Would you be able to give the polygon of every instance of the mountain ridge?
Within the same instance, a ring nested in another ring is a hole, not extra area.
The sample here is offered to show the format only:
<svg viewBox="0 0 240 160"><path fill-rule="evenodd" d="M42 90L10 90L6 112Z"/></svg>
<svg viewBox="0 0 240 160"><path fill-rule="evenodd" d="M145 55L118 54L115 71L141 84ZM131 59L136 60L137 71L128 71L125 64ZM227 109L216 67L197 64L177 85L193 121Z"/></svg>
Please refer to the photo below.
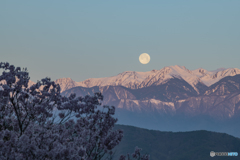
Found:
<svg viewBox="0 0 240 160"><path fill-rule="evenodd" d="M203 85L208 87L217 82L223 78L227 76L232 76L240 74L240 69L236 68L231 68L223 69L225 68L220 68L214 71L208 71L202 68L200 68L193 70L189 70L184 66L179 66L177 65L165 67L159 70L153 70L145 72L127 71L120 73L115 76L99 78L90 78L80 82L75 81L70 78L61 78L54 81L61 86L61 93L68 89L79 86L89 88L95 86L123 86L127 88L136 89L152 86L160 85L169 79L177 78L180 79L184 79L188 83L200 94L203 91L199 90ZM35 84L31 82L30 85Z"/></svg>

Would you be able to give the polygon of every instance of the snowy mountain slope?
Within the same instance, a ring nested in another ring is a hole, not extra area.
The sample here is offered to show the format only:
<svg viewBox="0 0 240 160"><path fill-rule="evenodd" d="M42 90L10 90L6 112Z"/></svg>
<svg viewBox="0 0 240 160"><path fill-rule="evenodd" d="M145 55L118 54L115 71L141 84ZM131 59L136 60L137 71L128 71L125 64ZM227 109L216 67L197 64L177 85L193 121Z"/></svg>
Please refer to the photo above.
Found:
<svg viewBox="0 0 240 160"><path fill-rule="evenodd" d="M165 82L166 80L174 78L184 79L187 82L199 93L199 88L195 85L199 85L203 86L204 85L209 86L217 82L223 78L227 76L233 76L239 74L240 74L240 69L235 68L223 69L223 68L213 71L208 71L201 68L192 71L182 66L175 65L175 66L164 67L163 69L159 70L154 70L146 72L139 72L129 71L121 73L116 76L101 78L93 78L80 82L78 82L78 86L86 87L101 86L105 86L109 85L114 86L122 86L133 89L134 89L142 88L154 85L153 86L159 85Z"/></svg>
<svg viewBox="0 0 240 160"><path fill-rule="evenodd" d="M221 69L214 71L208 71L201 69L194 70L193 73L198 76L205 85L210 86L215 83L222 79L223 78L229 76L234 76L238 74L240 74L240 69L234 68L230 68L228 69Z"/></svg>
<svg viewBox="0 0 240 160"><path fill-rule="evenodd" d="M61 93L62 92L68 89L78 86L78 83L74 81L70 78L60 78L62 79L57 79L55 82L55 83L60 85L61 89Z"/></svg>
<svg viewBox="0 0 240 160"><path fill-rule="evenodd" d="M129 88L136 89L148 76L156 74L155 73L154 69L153 71L146 72L142 72L128 71L121 73L116 76L101 78L91 78L81 82L78 82L78 86L86 87L101 86L109 86L107 85L114 86L123 86Z"/></svg>
<svg viewBox="0 0 240 160"><path fill-rule="evenodd" d="M204 95L197 95L196 91L186 81L178 79L179 78L169 79L167 82L157 86L152 86L136 89L132 89L121 86L95 86L90 88L82 87L75 87L71 89L64 91L62 95L68 96L72 93L76 93L77 96L93 95L95 91L96 92L102 92L103 96L104 96L103 105L107 105L114 106L118 109L122 109L126 111L137 113L147 113L151 114L156 113L162 115L187 115L192 117L195 116L206 115L218 119L226 119L234 117L240 116L240 74L232 77L229 76L224 78L220 81L213 85L207 89Z"/></svg>
<svg viewBox="0 0 240 160"><path fill-rule="evenodd" d="M202 83L200 79L189 70L187 69L183 66L179 66L175 65L177 66L164 67L163 69L157 71L155 75L153 75L153 74L149 76L143 81L139 87L140 88L146 87L149 86L154 86L159 85L165 82L166 80L174 78L183 79L187 82L198 92L198 89L194 86L198 83Z"/></svg>
<svg viewBox="0 0 240 160"><path fill-rule="evenodd" d="M110 85L113 86L122 86L133 89L141 88L146 87L153 85L158 85L165 82L166 80L174 78L184 79L186 81L192 86L195 87L195 83L196 84L201 81L196 75L192 74L190 70L189 70L184 67L179 66L175 65L177 66L164 67L163 69L159 70L154 70L147 72L141 72L129 71L121 73L116 76L111 77L99 78L92 78L78 83L78 85L83 87L104 86Z"/></svg>
<svg viewBox="0 0 240 160"><path fill-rule="evenodd" d="M174 65L174 66L165 67L160 70L154 70L146 72L127 71L111 77L97 78L91 78L80 82L76 82L69 78L61 78L54 81L61 86L61 92L62 92L68 89L79 86L84 87L88 87L88 88L96 86L123 86L127 88L133 89L137 89L152 86L156 86L162 84L166 82L170 79L176 78L185 80L189 85L191 85L198 94L201 94L203 89L210 86L225 77L240 74L240 69L235 68L231 68L227 69L221 68L214 71L208 71L204 69L200 68L195 70L189 70L183 66Z"/></svg>
<svg viewBox="0 0 240 160"><path fill-rule="evenodd" d="M72 88L78 86L78 83L74 81L70 78L62 78L60 79L56 79L58 80L54 81L55 83L60 85L61 89L61 93L62 92L64 91ZM28 86L28 87L32 86L33 84L37 84L36 83L30 80L29 79ZM42 88L44 87L39 87Z"/></svg>

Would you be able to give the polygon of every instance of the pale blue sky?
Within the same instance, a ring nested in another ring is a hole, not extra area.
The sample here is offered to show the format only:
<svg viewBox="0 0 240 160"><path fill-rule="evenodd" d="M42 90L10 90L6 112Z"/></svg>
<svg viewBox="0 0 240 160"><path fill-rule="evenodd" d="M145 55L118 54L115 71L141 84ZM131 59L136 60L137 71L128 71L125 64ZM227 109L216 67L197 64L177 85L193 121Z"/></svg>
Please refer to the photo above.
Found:
<svg viewBox="0 0 240 160"><path fill-rule="evenodd" d="M165 66L178 65L184 66L191 70L202 67L208 70L213 70L223 67L228 68L232 67L240 69L240 0L200 0L196 1L190 0L124 0L119 1L107 0L74 0L68 1L64 0L43 0L39 1L23 0L2 0L0 3L0 61L6 62L22 67L27 67L30 73L31 80L35 81L48 76L54 80L64 77L69 77L76 81L80 81L91 78L114 76L124 71L149 71L153 69L160 69ZM149 64L144 65L139 62L138 58L141 53L147 53L151 56L151 60Z"/></svg>

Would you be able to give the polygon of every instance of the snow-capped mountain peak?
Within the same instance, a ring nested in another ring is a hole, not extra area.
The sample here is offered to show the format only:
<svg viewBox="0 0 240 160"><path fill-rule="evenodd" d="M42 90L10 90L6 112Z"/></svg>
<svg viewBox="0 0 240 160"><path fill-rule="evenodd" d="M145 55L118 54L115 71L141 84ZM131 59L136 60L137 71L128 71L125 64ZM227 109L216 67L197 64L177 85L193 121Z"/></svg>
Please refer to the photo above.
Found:
<svg viewBox="0 0 240 160"><path fill-rule="evenodd" d="M227 68L229 69L222 70L218 70L210 72L202 77L201 78L202 81L205 85L210 86L215 83L222 79L223 78L229 76L234 76L238 74L240 74L240 69L234 68Z"/></svg>
<svg viewBox="0 0 240 160"><path fill-rule="evenodd" d="M154 70L146 72L141 72L129 71L123 72L119 74L116 76L101 78L92 78L78 83L78 85L83 87L104 86L110 85L113 86L123 86L128 88L135 89L146 87L153 85L158 85L165 82L167 80L173 78L183 79L187 82L198 92L198 90L196 87L197 84L200 83L203 85L209 86L215 83L221 79L227 76L233 76L237 74L240 74L240 70L236 68L232 69L225 69L221 68L215 71L208 71L205 69L201 68L194 70L189 70L184 66L174 65L176 66L168 66L163 68L159 70Z"/></svg>
<svg viewBox="0 0 240 160"><path fill-rule="evenodd" d="M61 86L61 92L71 88L79 86L88 88L96 86L102 87L105 86L123 86L127 88L135 89L159 85L168 81L169 79L176 78L185 80L188 83L199 93L198 88L195 86L198 84L209 86L217 82L223 78L227 76L233 76L240 73L240 69L234 68L225 69L221 68L214 71L207 71L206 69L200 68L194 70L190 70L183 66L176 65L174 66L168 66L158 70L153 69L153 70L146 72L127 71L117 74L116 76L100 78L91 78L80 82L76 82L69 78L65 78L57 79L55 82Z"/></svg>
<svg viewBox="0 0 240 160"><path fill-rule="evenodd" d="M55 82L55 83L60 85L61 87L61 92L65 91L66 90L74 87L79 86L77 82L74 81L70 78L60 78L62 79L57 79Z"/></svg>

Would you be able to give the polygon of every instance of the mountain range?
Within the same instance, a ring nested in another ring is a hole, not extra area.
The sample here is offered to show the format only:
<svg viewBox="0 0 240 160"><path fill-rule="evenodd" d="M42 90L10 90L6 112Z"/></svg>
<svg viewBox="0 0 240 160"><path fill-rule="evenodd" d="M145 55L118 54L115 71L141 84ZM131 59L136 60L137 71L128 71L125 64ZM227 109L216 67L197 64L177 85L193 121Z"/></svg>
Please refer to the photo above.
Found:
<svg viewBox="0 0 240 160"><path fill-rule="evenodd" d="M56 81L64 90L61 94L68 96L72 93L76 93L79 96L92 95L96 92L102 92L104 96L103 105L112 105L125 110L145 112L157 112L161 114L175 115L181 113L192 116L197 115L209 115L219 119L228 118L238 114L240 97L239 93L240 77L240 70L235 68L217 70L212 72L201 69L190 71L184 67L176 66L172 66L170 67L166 67L160 70L155 70L148 72L125 72L113 77L105 78L88 79L82 82L75 82L69 78L67 79L59 79Z"/></svg>
<svg viewBox="0 0 240 160"><path fill-rule="evenodd" d="M72 93L76 93L77 96L93 95L96 92L101 92L104 96L103 105L111 105L116 107L116 116L121 124L131 125L151 129L171 131L187 131L197 129L201 129L224 132L236 136L240 137L240 129L236 129L240 121L240 69L234 68L225 69L221 68L214 71L208 71L201 68L194 70L188 70L185 66L168 66L160 70L154 70L147 72L141 72L127 71L112 77L98 78L91 78L81 82L76 82L69 78L64 78L54 81L61 86L62 95L68 96Z"/></svg>
<svg viewBox="0 0 240 160"><path fill-rule="evenodd" d="M231 68L227 69L221 68L214 71L208 71L204 69L200 68L192 71L187 69L186 67L182 66L175 65L175 66L164 67L163 69L159 70L154 70L146 72L142 72L128 71L121 73L115 76L102 78L92 78L85 80L81 82L76 82L69 78L62 78L55 81L56 83L60 84L62 92L68 89L79 86L88 88L96 86L102 87L105 86L121 86L132 89L137 89L152 86L159 85L163 83L169 79L176 78L185 80L189 84L199 93L198 85L204 85L208 87L225 77L240 74L240 69L235 68Z"/></svg>

